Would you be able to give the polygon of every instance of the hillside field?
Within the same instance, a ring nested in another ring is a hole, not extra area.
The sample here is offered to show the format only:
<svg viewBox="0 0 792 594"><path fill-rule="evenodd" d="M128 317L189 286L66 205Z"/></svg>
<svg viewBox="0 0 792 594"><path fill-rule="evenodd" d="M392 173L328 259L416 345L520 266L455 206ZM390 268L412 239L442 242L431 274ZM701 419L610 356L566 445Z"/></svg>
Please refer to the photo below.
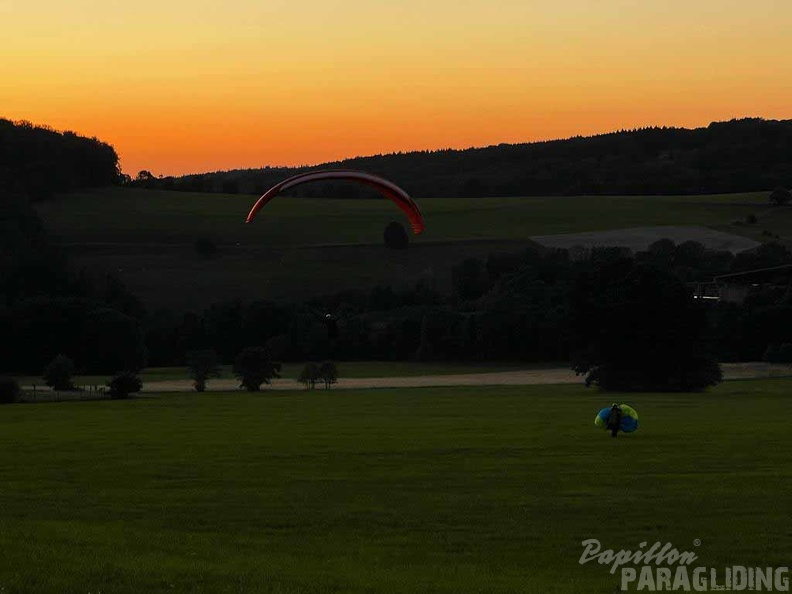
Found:
<svg viewBox="0 0 792 594"><path fill-rule="evenodd" d="M410 237L411 247L405 251L386 250L382 243L383 228L393 219L407 224L401 212L388 200L337 200L282 197L268 205L250 225L243 221L256 196L183 193L121 188L110 188L66 197L38 206L47 226L68 246L76 265L115 273L151 307L201 308L213 302L243 298L295 299L381 284L404 286L423 280L443 291L450 286L450 268L468 256L483 258L495 251L516 251L532 244L533 236L665 225L696 225L767 241L769 232L787 241L792 240L792 209L770 210L765 193L706 196L632 197L475 198L417 198L426 219L426 232ZM193 246L198 238L209 238L219 246L218 254L212 259L200 259ZM743 224L751 213L759 219L754 225Z"/></svg>
<svg viewBox="0 0 792 594"><path fill-rule="evenodd" d="M239 593L522 592L610 594L620 579L598 563L579 564L583 540L596 537L604 548L636 550L640 542L658 542L697 553L696 566L788 566L792 532L785 493L792 475L789 457L792 380L729 381L703 394L624 396L641 414L640 431L614 440L593 426L594 415L613 398L577 385L399 389L299 393L151 395L130 400L5 406L0 417L0 478L4 488L0 518L0 591L33 593L235 592Z"/></svg>

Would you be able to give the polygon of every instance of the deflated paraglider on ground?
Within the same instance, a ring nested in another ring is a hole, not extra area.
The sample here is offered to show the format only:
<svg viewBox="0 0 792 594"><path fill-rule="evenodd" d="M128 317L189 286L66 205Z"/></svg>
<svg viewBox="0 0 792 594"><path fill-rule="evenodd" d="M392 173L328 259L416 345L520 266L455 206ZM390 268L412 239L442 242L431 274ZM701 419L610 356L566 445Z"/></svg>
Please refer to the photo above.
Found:
<svg viewBox="0 0 792 594"><path fill-rule="evenodd" d="M407 216L416 235L424 231L424 222L422 214L413 199L403 190L391 182L380 177L360 171L338 169L340 170L323 170L304 173L291 177L275 185L259 198L252 208L247 216L246 223L250 223L256 215L265 205L282 192L298 185L310 182L336 179L361 183L373 188L394 202Z"/></svg>
<svg viewBox="0 0 792 594"><path fill-rule="evenodd" d="M612 406L601 409L595 419L595 425L600 428L611 431L611 436L615 438L619 431L630 433L636 431L638 427L638 414L633 408L625 404L618 404L614 403Z"/></svg>

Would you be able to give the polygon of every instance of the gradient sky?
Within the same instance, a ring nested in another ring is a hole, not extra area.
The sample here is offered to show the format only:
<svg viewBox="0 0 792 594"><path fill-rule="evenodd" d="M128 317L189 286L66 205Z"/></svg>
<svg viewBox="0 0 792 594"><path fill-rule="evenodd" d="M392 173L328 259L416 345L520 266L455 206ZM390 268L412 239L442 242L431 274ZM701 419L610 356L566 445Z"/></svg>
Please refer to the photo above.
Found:
<svg viewBox="0 0 792 594"><path fill-rule="evenodd" d="M117 148L123 170L134 176L141 168L164 175L275 165L311 164L352 156L419 149L454 148L555 138L651 125L702 126L714 121L748 116L792 118L792 0L434 0L348 0L341 2L314 0L136 0L0 0L0 116L96 136Z"/></svg>

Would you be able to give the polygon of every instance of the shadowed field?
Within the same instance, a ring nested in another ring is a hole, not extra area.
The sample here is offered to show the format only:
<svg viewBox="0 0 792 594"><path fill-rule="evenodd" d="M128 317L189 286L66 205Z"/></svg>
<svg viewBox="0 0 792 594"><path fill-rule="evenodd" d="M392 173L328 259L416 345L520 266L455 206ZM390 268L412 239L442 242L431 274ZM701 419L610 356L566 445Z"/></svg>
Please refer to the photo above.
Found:
<svg viewBox="0 0 792 594"><path fill-rule="evenodd" d="M467 257L485 258L491 252L517 251L531 244L534 236L670 225L698 225L765 240L760 231L766 223L788 240L789 232L776 212L769 213L765 193L712 196L500 198L473 199L453 198L417 199L426 219L426 233L411 237L411 248L405 252L384 249L382 237L384 228L391 220L406 222L401 212L388 200L337 200L282 197L268 205L250 225L243 222L255 196L184 193L113 188L55 200L38 206L46 224L68 247L76 265L114 273L149 305L198 309L216 301L244 298L293 299L374 285L410 286L422 280L443 291L450 287L450 268ZM193 247L198 238L209 238L219 247L216 257L202 260ZM760 221L753 225L734 225L753 213Z"/></svg>
<svg viewBox="0 0 792 594"><path fill-rule="evenodd" d="M601 565L579 565L582 539L598 538L606 548L635 550L641 541L671 543L680 550L695 550L703 567L787 565L792 535L784 494L792 474L789 457L790 380L730 381L705 394L637 395L622 398L639 409L640 432L614 440L592 427L595 412L614 398L579 386L437 388L289 393L149 396L132 400L4 406L0 420L0 477L4 489L0 518L0 588L8 592L445 592L612 592L620 580Z"/></svg>

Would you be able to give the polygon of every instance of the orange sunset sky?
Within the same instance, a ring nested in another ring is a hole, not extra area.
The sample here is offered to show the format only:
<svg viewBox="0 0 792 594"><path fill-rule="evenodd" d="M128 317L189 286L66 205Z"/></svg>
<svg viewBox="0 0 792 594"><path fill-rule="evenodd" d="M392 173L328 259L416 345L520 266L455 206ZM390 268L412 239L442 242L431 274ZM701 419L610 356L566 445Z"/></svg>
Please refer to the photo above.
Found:
<svg viewBox="0 0 792 594"><path fill-rule="evenodd" d="M454 148L555 138L651 125L702 126L714 120L751 116L780 119L792 117L792 0L401 0L397 1L243 0L136 0L8 0L0 2L0 116L96 136L117 148L123 170L134 176L141 168L163 175L276 165L312 164L352 156L419 149Z"/></svg>

